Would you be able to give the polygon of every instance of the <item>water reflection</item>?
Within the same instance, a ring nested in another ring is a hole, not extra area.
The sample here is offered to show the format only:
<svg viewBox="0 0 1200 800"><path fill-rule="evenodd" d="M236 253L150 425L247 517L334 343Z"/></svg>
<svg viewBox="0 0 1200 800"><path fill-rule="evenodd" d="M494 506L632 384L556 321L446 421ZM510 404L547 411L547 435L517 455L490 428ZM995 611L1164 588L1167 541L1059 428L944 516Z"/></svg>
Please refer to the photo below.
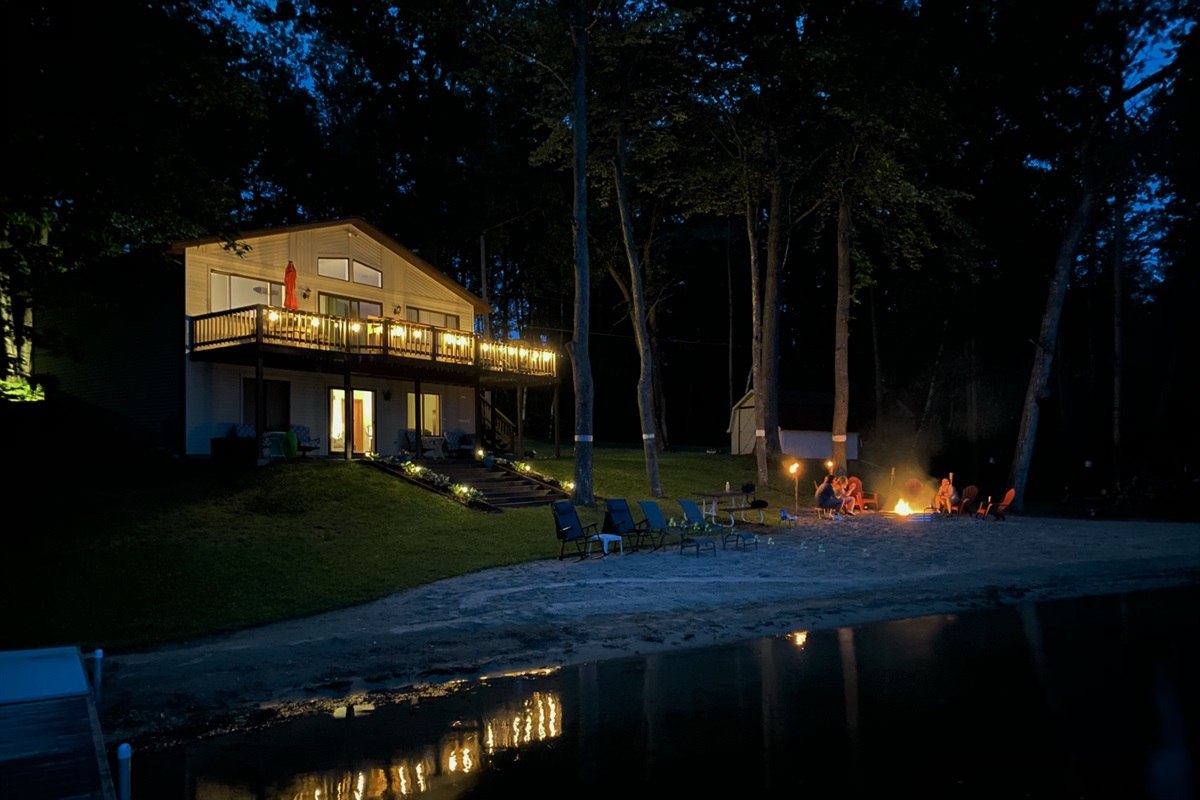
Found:
<svg viewBox="0 0 1200 800"><path fill-rule="evenodd" d="M561 794L589 797L629 792L764 797L882 796L909 793L938 797L1195 797L1195 766L1200 760L1200 589L1194 588L1024 606L831 630L812 630L725 646L574 666L545 675L506 677L467 685L434 699L400 703L378 696L373 709L359 702L340 717L302 718L265 730L196 742L166 753L135 755L134 800L177 798L184 800L395 800L418 795L437 798Z"/></svg>

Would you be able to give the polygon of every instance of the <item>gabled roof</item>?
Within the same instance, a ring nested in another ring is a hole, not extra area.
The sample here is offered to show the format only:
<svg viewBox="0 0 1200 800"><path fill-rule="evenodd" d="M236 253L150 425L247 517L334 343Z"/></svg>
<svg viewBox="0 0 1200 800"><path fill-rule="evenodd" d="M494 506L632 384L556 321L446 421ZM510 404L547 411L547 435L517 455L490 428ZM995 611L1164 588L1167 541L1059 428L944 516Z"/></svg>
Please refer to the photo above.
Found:
<svg viewBox="0 0 1200 800"><path fill-rule="evenodd" d="M352 217L340 219L282 226L242 232L237 239L251 239L265 236L341 227L352 227L386 247L429 277L456 294L474 307L477 313L490 313L492 308L479 297L379 229L361 218ZM182 255L187 248L210 244L221 244L227 241L223 236L212 236L195 239L172 242L167 252L171 255Z"/></svg>

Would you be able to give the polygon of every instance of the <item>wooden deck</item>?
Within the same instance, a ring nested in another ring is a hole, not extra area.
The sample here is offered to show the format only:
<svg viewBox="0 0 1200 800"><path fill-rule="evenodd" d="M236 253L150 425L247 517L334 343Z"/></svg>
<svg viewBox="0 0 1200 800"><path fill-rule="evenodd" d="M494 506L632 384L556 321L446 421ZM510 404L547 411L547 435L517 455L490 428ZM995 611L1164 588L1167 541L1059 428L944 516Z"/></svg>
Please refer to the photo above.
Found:
<svg viewBox="0 0 1200 800"><path fill-rule="evenodd" d="M96 709L78 648L65 647L34 650L0 652L0 798L44 798L48 800L114 800L115 795Z"/></svg>

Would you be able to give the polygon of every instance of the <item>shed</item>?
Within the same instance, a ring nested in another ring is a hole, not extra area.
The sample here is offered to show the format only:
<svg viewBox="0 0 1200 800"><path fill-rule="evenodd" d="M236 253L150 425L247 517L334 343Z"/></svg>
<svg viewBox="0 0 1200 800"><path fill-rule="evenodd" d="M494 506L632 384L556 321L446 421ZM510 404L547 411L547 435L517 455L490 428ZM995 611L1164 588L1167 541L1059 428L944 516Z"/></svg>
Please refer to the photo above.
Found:
<svg viewBox="0 0 1200 800"><path fill-rule="evenodd" d="M833 399L831 393L788 391L779 394L779 408L780 426L777 432L782 452L796 458L827 459L832 453L832 435L829 428L832 417ZM755 392L750 390L732 406L727 432L730 436L730 454L753 454L755 441ZM858 459L859 438L856 432L847 432L847 460Z"/></svg>

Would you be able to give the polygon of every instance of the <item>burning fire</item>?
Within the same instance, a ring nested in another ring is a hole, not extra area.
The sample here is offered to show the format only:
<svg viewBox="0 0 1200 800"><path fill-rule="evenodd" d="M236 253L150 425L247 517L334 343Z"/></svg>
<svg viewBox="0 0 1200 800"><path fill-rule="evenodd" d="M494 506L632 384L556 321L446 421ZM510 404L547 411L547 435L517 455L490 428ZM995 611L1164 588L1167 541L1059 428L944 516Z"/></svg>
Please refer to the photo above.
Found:
<svg viewBox="0 0 1200 800"><path fill-rule="evenodd" d="M898 515L905 516L915 513L915 510L908 505L903 499L899 499L893 512Z"/></svg>

